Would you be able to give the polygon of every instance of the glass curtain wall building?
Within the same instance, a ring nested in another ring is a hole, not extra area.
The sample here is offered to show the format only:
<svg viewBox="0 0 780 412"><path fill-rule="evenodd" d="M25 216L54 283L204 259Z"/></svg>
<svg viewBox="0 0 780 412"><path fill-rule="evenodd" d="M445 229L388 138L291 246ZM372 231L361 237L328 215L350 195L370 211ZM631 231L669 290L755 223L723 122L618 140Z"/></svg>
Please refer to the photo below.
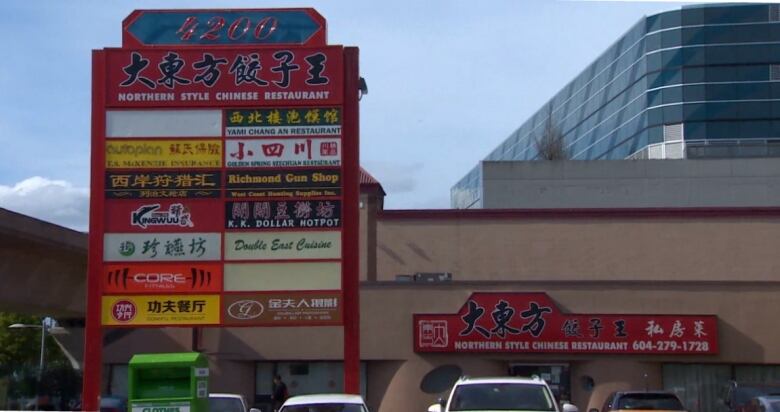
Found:
<svg viewBox="0 0 780 412"><path fill-rule="evenodd" d="M484 159L489 161L536 160L540 158L537 143L548 123L562 133L567 158L578 160L614 159L664 159L780 156L780 4L730 4L689 6L643 18L550 100ZM452 207L457 208L479 208L481 195L481 165L477 165L451 189Z"/></svg>

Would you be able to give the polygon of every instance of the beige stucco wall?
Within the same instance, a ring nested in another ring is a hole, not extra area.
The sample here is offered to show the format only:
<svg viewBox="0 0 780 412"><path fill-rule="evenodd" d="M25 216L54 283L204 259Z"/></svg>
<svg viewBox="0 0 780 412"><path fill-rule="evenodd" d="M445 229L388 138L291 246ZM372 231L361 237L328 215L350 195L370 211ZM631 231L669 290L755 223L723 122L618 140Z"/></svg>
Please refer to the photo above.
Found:
<svg viewBox="0 0 780 412"><path fill-rule="evenodd" d="M424 410L438 395L423 393L419 387L422 377L437 365L456 364L471 376L505 375L509 363L564 363L570 365L573 402L582 409L600 406L609 391L662 387L661 365L666 362L780 364L780 331L772 327L780 302L780 282L776 281L780 257L772 248L780 232L780 219L738 217L722 218L555 218L543 219L497 218L404 219L379 217L376 228L376 258L368 254L370 231L363 229L361 272L366 280L374 264L380 282L366 281L361 288L361 358L367 362L368 400L373 412ZM720 354L715 356L637 356L498 354L414 354L411 316L416 313L455 313L473 291L547 292L563 312L615 314L711 314L719 317ZM251 399L254 393L254 363L259 361L320 360L341 360L343 343L340 327L312 328L244 328L204 329L199 347L213 361L212 390L242 392ZM129 336L108 348L109 358L118 362L130 353L165 348L176 342L187 349L189 328L164 332L176 337L161 340L150 335ZM392 282L396 274L452 271L455 282L442 284L407 284ZM587 374L597 383L593 391L585 391L579 382ZM361 218L369 226L369 215Z"/></svg>
<svg viewBox="0 0 780 412"><path fill-rule="evenodd" d="M377 222L377 271L379 280L392 280L398 274L421 272L451 272L457 281L468 280L626 280L678 281L683 280L707 281L718 280L776 280L780 261L772 240L780 237L780 219L774 218L559 218L549 219L489 218L415 219L389 218L393 213L389 214Z"/></svg>
<svg viewBox="0 0 780 412"><path fill-rule="evenodd" d="M668 282L617 283L599 282L514 282L510 283L481 283L442 285L364 284L361 294L361 333L362 359L368 362L368 397L377 412L401 410L420 410L436 399L436 395L424 394L419 388L422 377L434 367L443 364L459 364L466 374L474 376L505 374L509 363L566 363L570 364L573 402L581 407L599 407L608 392L619 389L661 388L661 365L666 362L760 363L780 364L780 331L764 326L774 321L777 312L768 308L780 307L780 285L768 283L745 283L675 284ZM543 291L548 293L563 311L572 313L641 314L714 314L720 318L720 354L716 356L635 356L499 354L415 354L413 350L412 317L413 313L455 313L474 290L523 292ZM247 390L247 397L253 394L252 362L270 360L339 360L342 355L342 336L339 327L316 328L237 328L204 330L201 349L206 353L225 362L215 374L220 382L213 387L222 390ZM582 375L592 376L598 385L592 393L579 388Z"/></svg>

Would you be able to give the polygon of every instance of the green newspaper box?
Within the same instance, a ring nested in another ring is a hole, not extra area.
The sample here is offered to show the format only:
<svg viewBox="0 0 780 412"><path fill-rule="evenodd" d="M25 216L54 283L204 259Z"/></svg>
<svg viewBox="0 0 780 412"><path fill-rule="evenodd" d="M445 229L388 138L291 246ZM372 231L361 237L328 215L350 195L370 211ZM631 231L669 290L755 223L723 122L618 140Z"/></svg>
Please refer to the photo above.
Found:
<svg viewBox="0 0 780 412"><path fill-rule="evenodd" d="M207 359L201 353L138 354L133 356L129 364L128 389L128 400L130 412L208 412L208 382L209 372Z"/></svg>

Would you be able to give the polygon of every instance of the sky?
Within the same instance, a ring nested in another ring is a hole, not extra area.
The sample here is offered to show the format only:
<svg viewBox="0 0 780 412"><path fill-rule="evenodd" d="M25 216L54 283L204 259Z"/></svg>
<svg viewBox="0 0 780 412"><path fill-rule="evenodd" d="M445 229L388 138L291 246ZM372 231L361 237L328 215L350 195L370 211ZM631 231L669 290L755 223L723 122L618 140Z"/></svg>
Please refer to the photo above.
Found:
<svg viewBox="0 0 780 412"><path fill-rule="evenodd" d="M0 52L5 56L0 71L0 207L82 231L86 230L89 194L91 50L121 45L121 22L133 9L315 7L328 21L328 43L360 47L361 76L366 79L369 93L361 100L361 165L381 182L387 194L385 209L416 209L449 208L449 189L541 106L643 16L689 4L669 1L642 2L614 1L494 0L479 2L472 0L315 1L258 0L240 1L1 0L0 5Z"/></svg>

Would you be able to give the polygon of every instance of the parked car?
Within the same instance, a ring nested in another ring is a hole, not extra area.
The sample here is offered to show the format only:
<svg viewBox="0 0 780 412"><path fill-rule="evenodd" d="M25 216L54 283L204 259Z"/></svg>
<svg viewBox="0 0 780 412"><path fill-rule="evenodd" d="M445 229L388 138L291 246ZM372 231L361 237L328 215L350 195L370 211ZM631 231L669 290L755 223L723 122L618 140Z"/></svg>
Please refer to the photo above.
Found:
<svg viewBox="0 0 780 412"><path fill-rule="evenodd" d="M244 397L240 394L220 393L211 393L209 396L209 408L210 412L260 412L260 410L254 408L248 409L247 403Z"/></svg>
<svg viewBox="0 0 780 412"><path fill-rule="evenodd" d="M428 412L483 411L540 411L561 412L550 388L545 381L537 378L532 379L511 377L481 378L471 378L465 377L458 380L451 391L447 400L440 399L438 403L432 405L428 408ZM578 408L571 404L565 403L562 408L562 412L578 412Z"/></svg>
<svg viewBox="0 0 780 412"><path fill-rule="evenodd" d="M99 405L100 409L100 412L126 412L128 409L127 404L127 400L125 397L110 395L101 396Z"/></svg>
<svg viewBox="0 0 780 412"><path fill-rule="evenodd" d="M780 396L760 396L752 399L745 405L744 412L780 412Z"/></svg>
<svg viewBox="0 0 780 412"><path fill-rule="evenodd" d="M338 394L315 394L313 395L305 395L293 396L286 400L278 412L369 412L362 397L358 395Z"/></svg>
<svg viewBox="0 0 780 412"><path fill-rule="evenodd" d="M625 391L623 392L615 392L608 396L601 410L594 408L588 412L608 412L617 411L622 412L629 411L633 412L646 411L685 411L684 407L677 395L671 392L659 391Z"/></svg>
<svg viewBox="0 0 780 412"><path fill-rule="evenodd" d="M721 398L729 412L745 412L747 406L751 399L758 397L769 396L780 396L780 384L762 383L742 383L734 381L729 381L724 387L721 393Z"/></svg>

